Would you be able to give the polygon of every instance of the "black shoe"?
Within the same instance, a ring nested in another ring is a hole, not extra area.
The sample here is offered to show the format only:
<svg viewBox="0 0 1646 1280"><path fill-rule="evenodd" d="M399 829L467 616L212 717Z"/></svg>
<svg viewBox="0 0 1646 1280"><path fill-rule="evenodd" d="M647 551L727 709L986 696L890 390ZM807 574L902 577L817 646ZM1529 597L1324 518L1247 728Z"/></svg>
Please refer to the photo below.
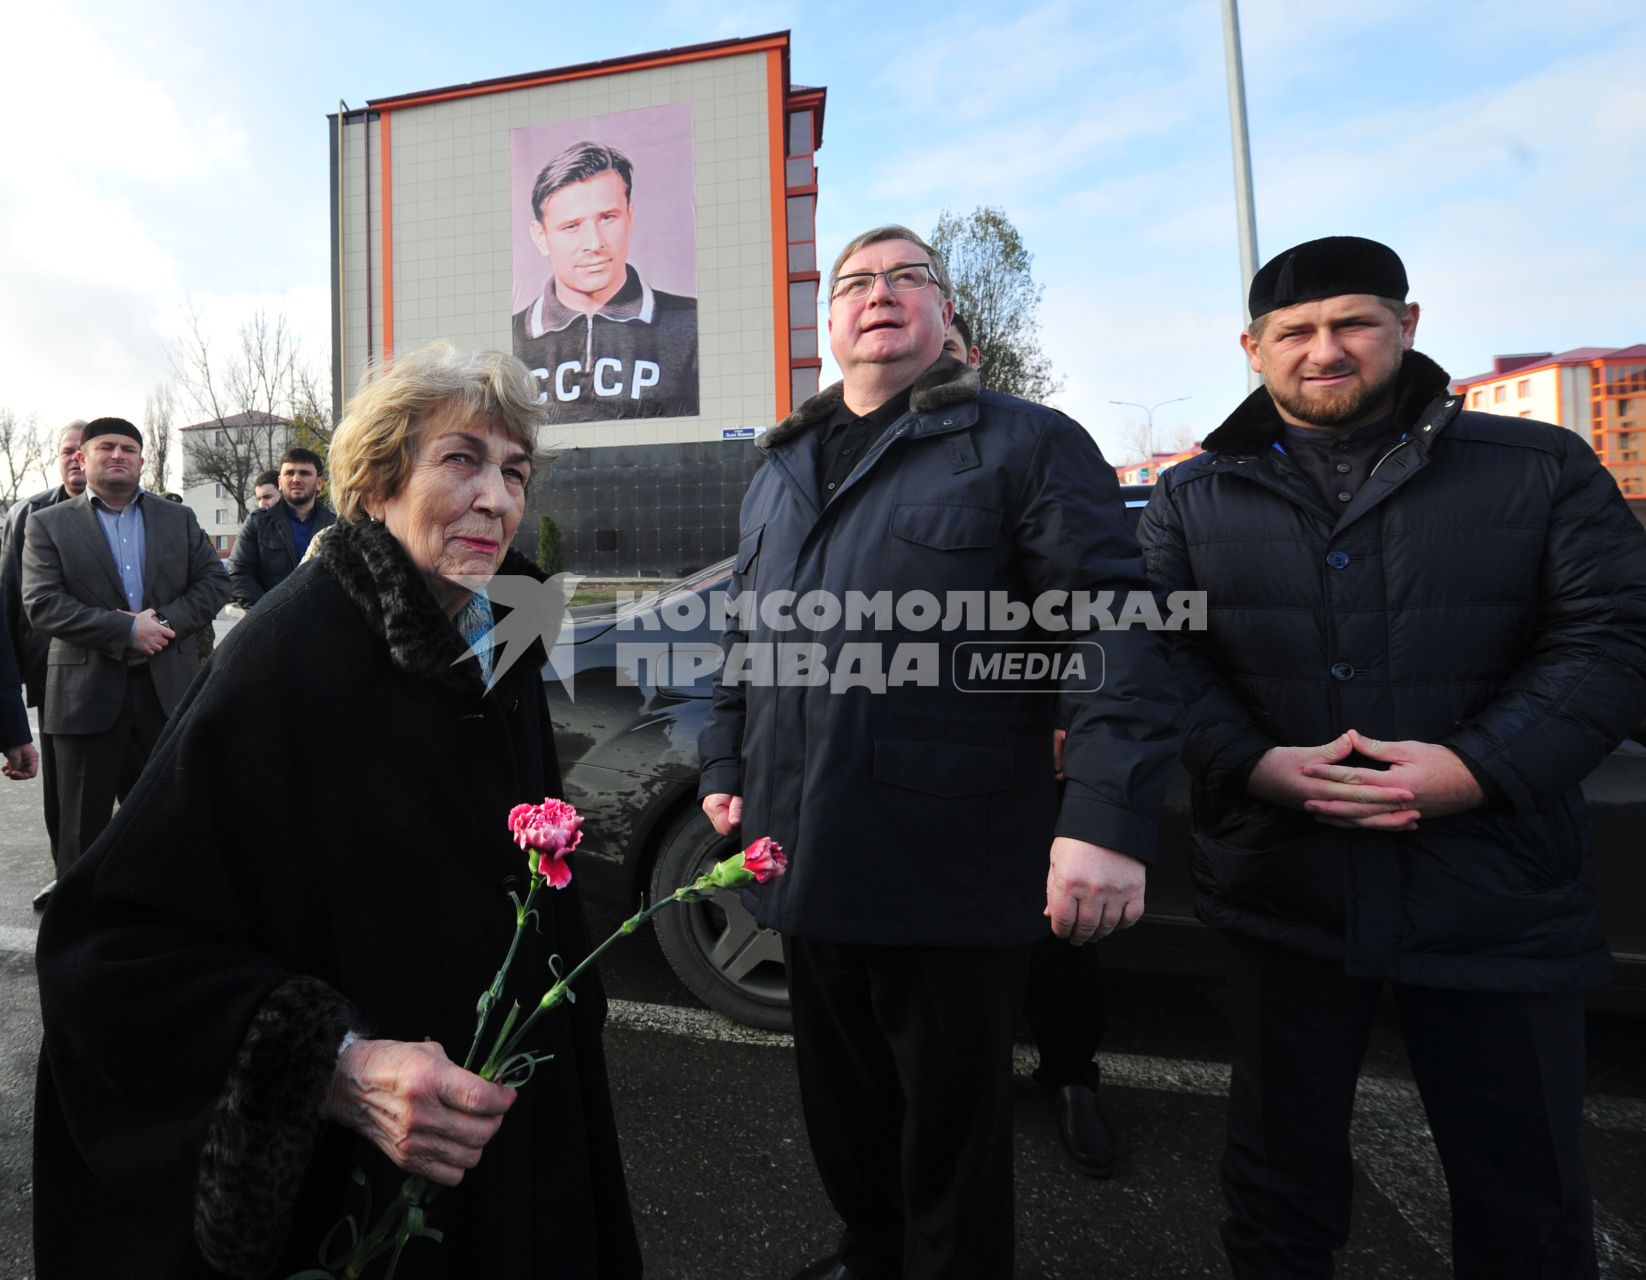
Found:
<svg viewBox="0 0 1646 1280"><path fill-rule="evenodd" d="M846 1267L838 1258L830 1257L813 1262L794 1275L793 1280L855 1280L855 1274Z"/></svg>
<svg viewBox="0 0 1646 1280"><path fill-rule="evenodd" d="M55 880L33 895L32 906L34 911L39 912L45 909L56 886L57 882Z"/></svg>
<svg viewBox="0 0 1646 1280"><path fill-rule="evenodd" d="M1103 1117L1098 1102L1098 1091L1095 1083L1076 1083L1057 1088L1054 1097L1061 1142L1073 1162L1084 1172L1093 1177L1106 1178L1114 1175L1118 1162L1118 1146Z"/></svg>

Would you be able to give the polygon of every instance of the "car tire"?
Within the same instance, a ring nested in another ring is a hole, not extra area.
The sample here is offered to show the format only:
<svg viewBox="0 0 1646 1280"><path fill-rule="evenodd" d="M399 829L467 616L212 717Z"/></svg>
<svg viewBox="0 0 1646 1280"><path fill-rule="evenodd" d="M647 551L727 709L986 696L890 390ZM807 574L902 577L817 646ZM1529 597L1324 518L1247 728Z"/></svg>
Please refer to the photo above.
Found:
<svg viewBox="0 0 1646 1280"><path fill-rule="evenodd" d="M785 1032L792 1029L785 970L778 933L759 928L741 891L721 890L698 902L677 904L654 917L657 936L666 960L685 986L708 1006L739 1022L762 1029ZM651 875L652 901L668 896L738 850L735 840L717 835L702 812L692 808L681 815L665 833Z"/></svg>

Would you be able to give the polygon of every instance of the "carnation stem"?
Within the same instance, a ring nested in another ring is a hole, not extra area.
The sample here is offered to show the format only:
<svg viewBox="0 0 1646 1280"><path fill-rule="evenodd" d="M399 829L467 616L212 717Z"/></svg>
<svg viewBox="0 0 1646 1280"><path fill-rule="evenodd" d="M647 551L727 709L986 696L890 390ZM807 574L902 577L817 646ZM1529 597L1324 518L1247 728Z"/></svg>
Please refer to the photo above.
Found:
<svg viewBox="0 0 1646 1280"><path fill-rule="evenodd" d="M401 1230L409 1211L419 1205L429 1185L427 1179L415 1175L404 1181L399 1197L384 1212L370 1232L360 1239L347 1261L343 1274L346 1280L356 1280L363 1274L365 1267L387 1248L391 1233ZM395 1254L389 1264L383 1280L391 1280L398 1265L399 1255L411 1233L405 1231L396 1243Z"/></svg>
<svg viewBox="0 0 1646 1280"><path fill-rule="evenodd" d="M541 1015L562 1003L573 983L619 938L635 932L661 910L673 903L692 900L713 889L706 876L692 885L683 887L638 912L623 922L564 977L556 981L527 1018L500 1047L496 1047L478 1074L487 1081L493 1079L502 1065L513 1057L532 1026Z"/></svg>
<svg viewBox="0 0 1646 1280"><path fill-rule="evenodd" d="M504 960L491 985L478 1002L476 1031L469 1050L462 1065L464 1069L471 1069L483 1041L486 1026L493 1008L501 997L508 972L513 962L531 912L534 899L544 879L534 873L530 878L530 886L524 902L518 905L516 928Z"/></svg>

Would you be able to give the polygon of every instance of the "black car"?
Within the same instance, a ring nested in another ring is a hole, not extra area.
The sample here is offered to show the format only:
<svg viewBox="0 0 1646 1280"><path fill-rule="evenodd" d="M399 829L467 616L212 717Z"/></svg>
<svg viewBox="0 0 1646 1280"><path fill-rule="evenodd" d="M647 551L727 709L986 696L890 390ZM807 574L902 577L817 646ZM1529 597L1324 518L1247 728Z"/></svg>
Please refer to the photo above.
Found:
<svg viewBox="0 0 1646 1280"><path fill-rule="evenodd" d="M630 604L573 609L572 680L544 671L569 800L584 814L584 837L578 856L582 886L592 899L626 907L674 889L736 850L732 840L716 836L697 806L697 737L708 709L719 653L719 633L706 600L729 583L733 561L726 560ZM757 927L749 905L735 892L722 892L709 901L661 913L655 922L662 949L679 978L706 1004L741 1022L778 1031L789 1028L786 982L778 936ZM1646 747L1631 739L1618 748L1583 784L1594 831L1603 920L1618 963L1617 985L1595 998L1603 1006L1646 1010L1646 865L1637 853L1646 825ZM1214 977L1221 973L1221 955L1214 934L1194 918L1188 775L1180 768L1169 785L1160 830L1160 849L1149 874L1146 916L1135 926L1102 942L1105 962L1114 967ZM1128 506L1141 507L1148 499L1147 487L1127 486Z"/></svg>

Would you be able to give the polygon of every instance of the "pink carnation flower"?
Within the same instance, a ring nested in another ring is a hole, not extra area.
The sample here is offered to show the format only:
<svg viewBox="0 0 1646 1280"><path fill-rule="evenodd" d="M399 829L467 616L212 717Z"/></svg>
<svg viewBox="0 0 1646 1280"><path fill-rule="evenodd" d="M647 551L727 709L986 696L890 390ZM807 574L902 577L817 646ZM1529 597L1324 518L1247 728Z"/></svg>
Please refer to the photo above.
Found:
<svg viewBox="0 0 1646 1280"><path fill-rule="evenodd" d="M773 838L766 836L758 839L745 849L743 855L743 867L754 876L757 882L765 883L786 873L787 859L781 847Z"/></svg>
<svg viewBox="0 0 1646 1280"><path fill-rule="evenodd" d="M581 817L573 806L561 800L547 798L539 805L517 805L509 812L508 825L516 843L523 849L536 853L536 873L545 878L552 888L559 889L570 883L573 873L564 858L579 845L581 837Z"/></svg>
<svg viewBox="0 0 1646 1280"><path fill-rule="evenodd" d="M538 858L538 874L544 877L548 884L555 889L562 889L571 882L572 873L569 865L560 854L545 853Z"/></svg>

